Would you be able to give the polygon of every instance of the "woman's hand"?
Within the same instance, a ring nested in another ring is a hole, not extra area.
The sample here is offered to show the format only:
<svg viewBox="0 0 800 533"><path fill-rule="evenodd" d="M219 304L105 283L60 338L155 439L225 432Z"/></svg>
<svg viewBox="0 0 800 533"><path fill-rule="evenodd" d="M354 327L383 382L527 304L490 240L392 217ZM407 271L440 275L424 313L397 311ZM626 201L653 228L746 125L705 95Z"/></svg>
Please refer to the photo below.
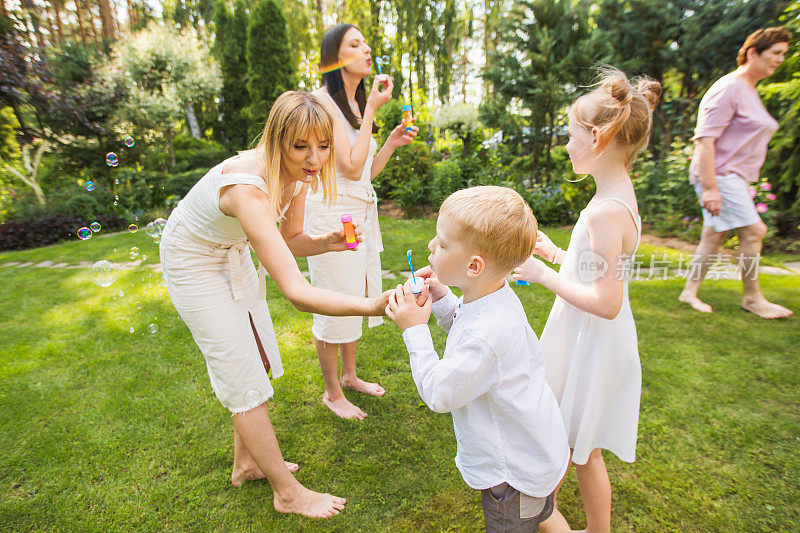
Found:
<svg viewBox="0 0 800 533"><path fill-rule="evenodd" d="M516 280L522 280L539 284L543 281L545 273L551 269L540 260L531 256L524 263L515 269L512 277Z"/></svg>
<svg viewBox="0 0 800 533"><path fill-rule="evenodd" d="M344 228L327 234L327 243L328 251L347 251L345 250L354 251L358 248L347 248ZM360 244L363 240L363 234L360 228L356 222L353 222L356 240Z"/></svg>
<svg viewBox="0 0 800 533"><path fill-rule="evenodd" d="M537 237L537 242L533 251L534 254L539 256L551 263L555 263L556 256L559 249L544 232L538 230Z"/></svg>
<svg viewBox="0 0 800 533"><path fill-rule="evenodd" d="M404 146L410 143L419 132L419 128L413 125L416 121L416 118L413 118L410 126L407 126L407 122L404 118L401 123L393 129L386 141L390 146L397 147ZM408 131L405 129L408 127Z"/></svg>
<svg viewBox="0 0 800 533"><path fill-rule="evenodd" d="M388 76L377 81L373 80L372 87L367 99L367 105L372 107L375 111L388 102L391 98L393 87L393 83L390 77ZM384 87L383 91L380 87Z"/></svg>
<svg viewBox="0 0 800 533"><path fill-rule="evenodd" d="M414 272L414 275L424 280L434 303L447 295L449 288L440 282L430 266L426 266Z"/></svg>

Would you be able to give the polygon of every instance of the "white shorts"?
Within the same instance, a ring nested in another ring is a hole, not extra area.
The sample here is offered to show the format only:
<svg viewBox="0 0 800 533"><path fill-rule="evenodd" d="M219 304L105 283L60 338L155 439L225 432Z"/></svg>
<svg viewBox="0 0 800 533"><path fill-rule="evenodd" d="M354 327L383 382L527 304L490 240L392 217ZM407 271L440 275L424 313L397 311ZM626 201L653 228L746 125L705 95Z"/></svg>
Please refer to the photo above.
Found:
<svg viewBox="0 0 800 533"><path fill-rule="evenodd" d="M719 215L713 217L707 209L703 208L703 226L711 227L718 232L724 232L734 229L753 225L759 223L761 219L749 194L749 182L736 174L732 173L727 175L716 177L717 185L722 198L722 203ZM698 198L701 199L703 191L702 185L698 182L694 185Z"/></svg>

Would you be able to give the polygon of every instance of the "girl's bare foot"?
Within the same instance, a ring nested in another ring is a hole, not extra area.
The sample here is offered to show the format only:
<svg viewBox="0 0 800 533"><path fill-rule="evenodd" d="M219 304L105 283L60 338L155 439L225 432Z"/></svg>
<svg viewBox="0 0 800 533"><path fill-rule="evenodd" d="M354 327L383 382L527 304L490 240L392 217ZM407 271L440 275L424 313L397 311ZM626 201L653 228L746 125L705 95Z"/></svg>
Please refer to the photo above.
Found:
<svg viewBox="0 0 800 533"><path fill-rule="evenodd" d="M329 394L325 392L322 399L324 405L341 418L346 419L362 420L368 415L356 406L351 403L343 396L340 398L334 400L330 399Z"/></svg>
<svg viewBox="0 0 800 533"><path fill-rule="evenodd" d="M235 487L239 487L246 481L252 480L265 479L265 475L263 473L253 460L248 464L239 466L235 464L231 475L231 482ZM284 461L286 468L292 473L299 471L299 466L295 463Z"/></svg>
<svg viewBox="0 0 800 533"><path fill-rule="evenodd" d="M287 514L292 513L299 514L313 518L328 518L337 514L345 507L346 499L327 494L319 493L310 490L298 484L298 486L291 491L290 495L280 495L276 492L273 500L276 511Z"/></svg>
<svg viewBox="0 0 800 533"><path fill-rule="evenodd" d="M340 383L343 387L370 395L379 397L385 395L385 390L379 384L375 383L367 382L357 377L353 378L347 378L343 377L340 381Z"/></svg>
<svg viewBox="0 0 800 533"><path fill-rule="evenodd" d="M695 295L683 292L678 298L680 302L686 303L699 312L708 313L712 313L712 308L710 305L703 302Z"/></svg>
<svg viewBox="0 0 800 533"><path fill-rule="evenodd" d="M742 308L753 313L762 318L768 319L783 318L787 317L793 314L793 311L779 305L770 302L762 297L763 298L743 299L742 304Z"/></svg>

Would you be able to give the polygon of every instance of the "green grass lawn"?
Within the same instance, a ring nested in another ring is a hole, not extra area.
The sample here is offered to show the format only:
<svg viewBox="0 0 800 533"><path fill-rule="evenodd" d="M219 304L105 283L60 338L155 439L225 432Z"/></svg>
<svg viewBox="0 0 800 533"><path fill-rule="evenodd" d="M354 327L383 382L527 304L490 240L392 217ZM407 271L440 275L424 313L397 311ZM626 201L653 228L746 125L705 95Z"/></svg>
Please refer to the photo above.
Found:
<svg viewBox="0 0 800 533"><path fill-rule="evenodd" d="M144 266L126 272L108 289L92 284L88 269L0 268L0 530L178 530L474 531L483 527L479 495L464 484L453 462L455 443L450 416L431 413L417 395L399 330L392 323L366 332L359 349L360 376L380 382L389 392L381 399L348 392L348 397L370 414L364 422L345 422L332 415L320 402L323 386L310 333L311 317L294 309L270 281L267 292L287 374L273 383L276 395L268 404L285 457L302 465L297 477L307 486L348 498L347 509L327 522L280 515L272 509L272 494L267 482L251 482L236 490L228 483L233 453L231 416L213 396L201 355L173 308L157 274ZM614 492L613 531L797 531L800 527L800 350L800 318L768 322L740 310L740 283L714 280L704 285L702 295L716 310L705 317L676 302L681 280L632 283L630 295L637 323L644 381L636 463L626 464L606 454ZM22 252L0 254L0 264L12 261L126 261L130 246L138 246L150 264L157 261L157 246L140 231ZM383 265L395 272L406 270L405 249L412 248L421 267L434 220L382 220L385 245ZM762 276L762 287L768 297L800 312L800 276ZM541 333L554 297L541 287L516 287L535 332ZM562 490L561 508L574 529L586 526L573 471ZM556 229L548 233L563 247L569 235ZM442 349L445 335L434 326L434 341Z"/></svg>

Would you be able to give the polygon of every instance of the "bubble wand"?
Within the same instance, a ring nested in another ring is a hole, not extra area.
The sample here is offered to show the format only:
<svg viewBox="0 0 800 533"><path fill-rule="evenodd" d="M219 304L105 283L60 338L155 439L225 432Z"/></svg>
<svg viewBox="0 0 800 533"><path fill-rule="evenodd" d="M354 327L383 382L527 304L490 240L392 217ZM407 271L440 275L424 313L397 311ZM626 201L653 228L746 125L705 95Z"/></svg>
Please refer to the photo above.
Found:
<svg viewBox="0 0 800 533"><path fill-rule="evenodd" d="M413 294L418 295L421 293L425 283L421 280L416 280L414 273L414 269L412 261L412 251L410 248L407 252L407 259L411 272L412 276L410 280L411 284L410 287Z"/></svg>

